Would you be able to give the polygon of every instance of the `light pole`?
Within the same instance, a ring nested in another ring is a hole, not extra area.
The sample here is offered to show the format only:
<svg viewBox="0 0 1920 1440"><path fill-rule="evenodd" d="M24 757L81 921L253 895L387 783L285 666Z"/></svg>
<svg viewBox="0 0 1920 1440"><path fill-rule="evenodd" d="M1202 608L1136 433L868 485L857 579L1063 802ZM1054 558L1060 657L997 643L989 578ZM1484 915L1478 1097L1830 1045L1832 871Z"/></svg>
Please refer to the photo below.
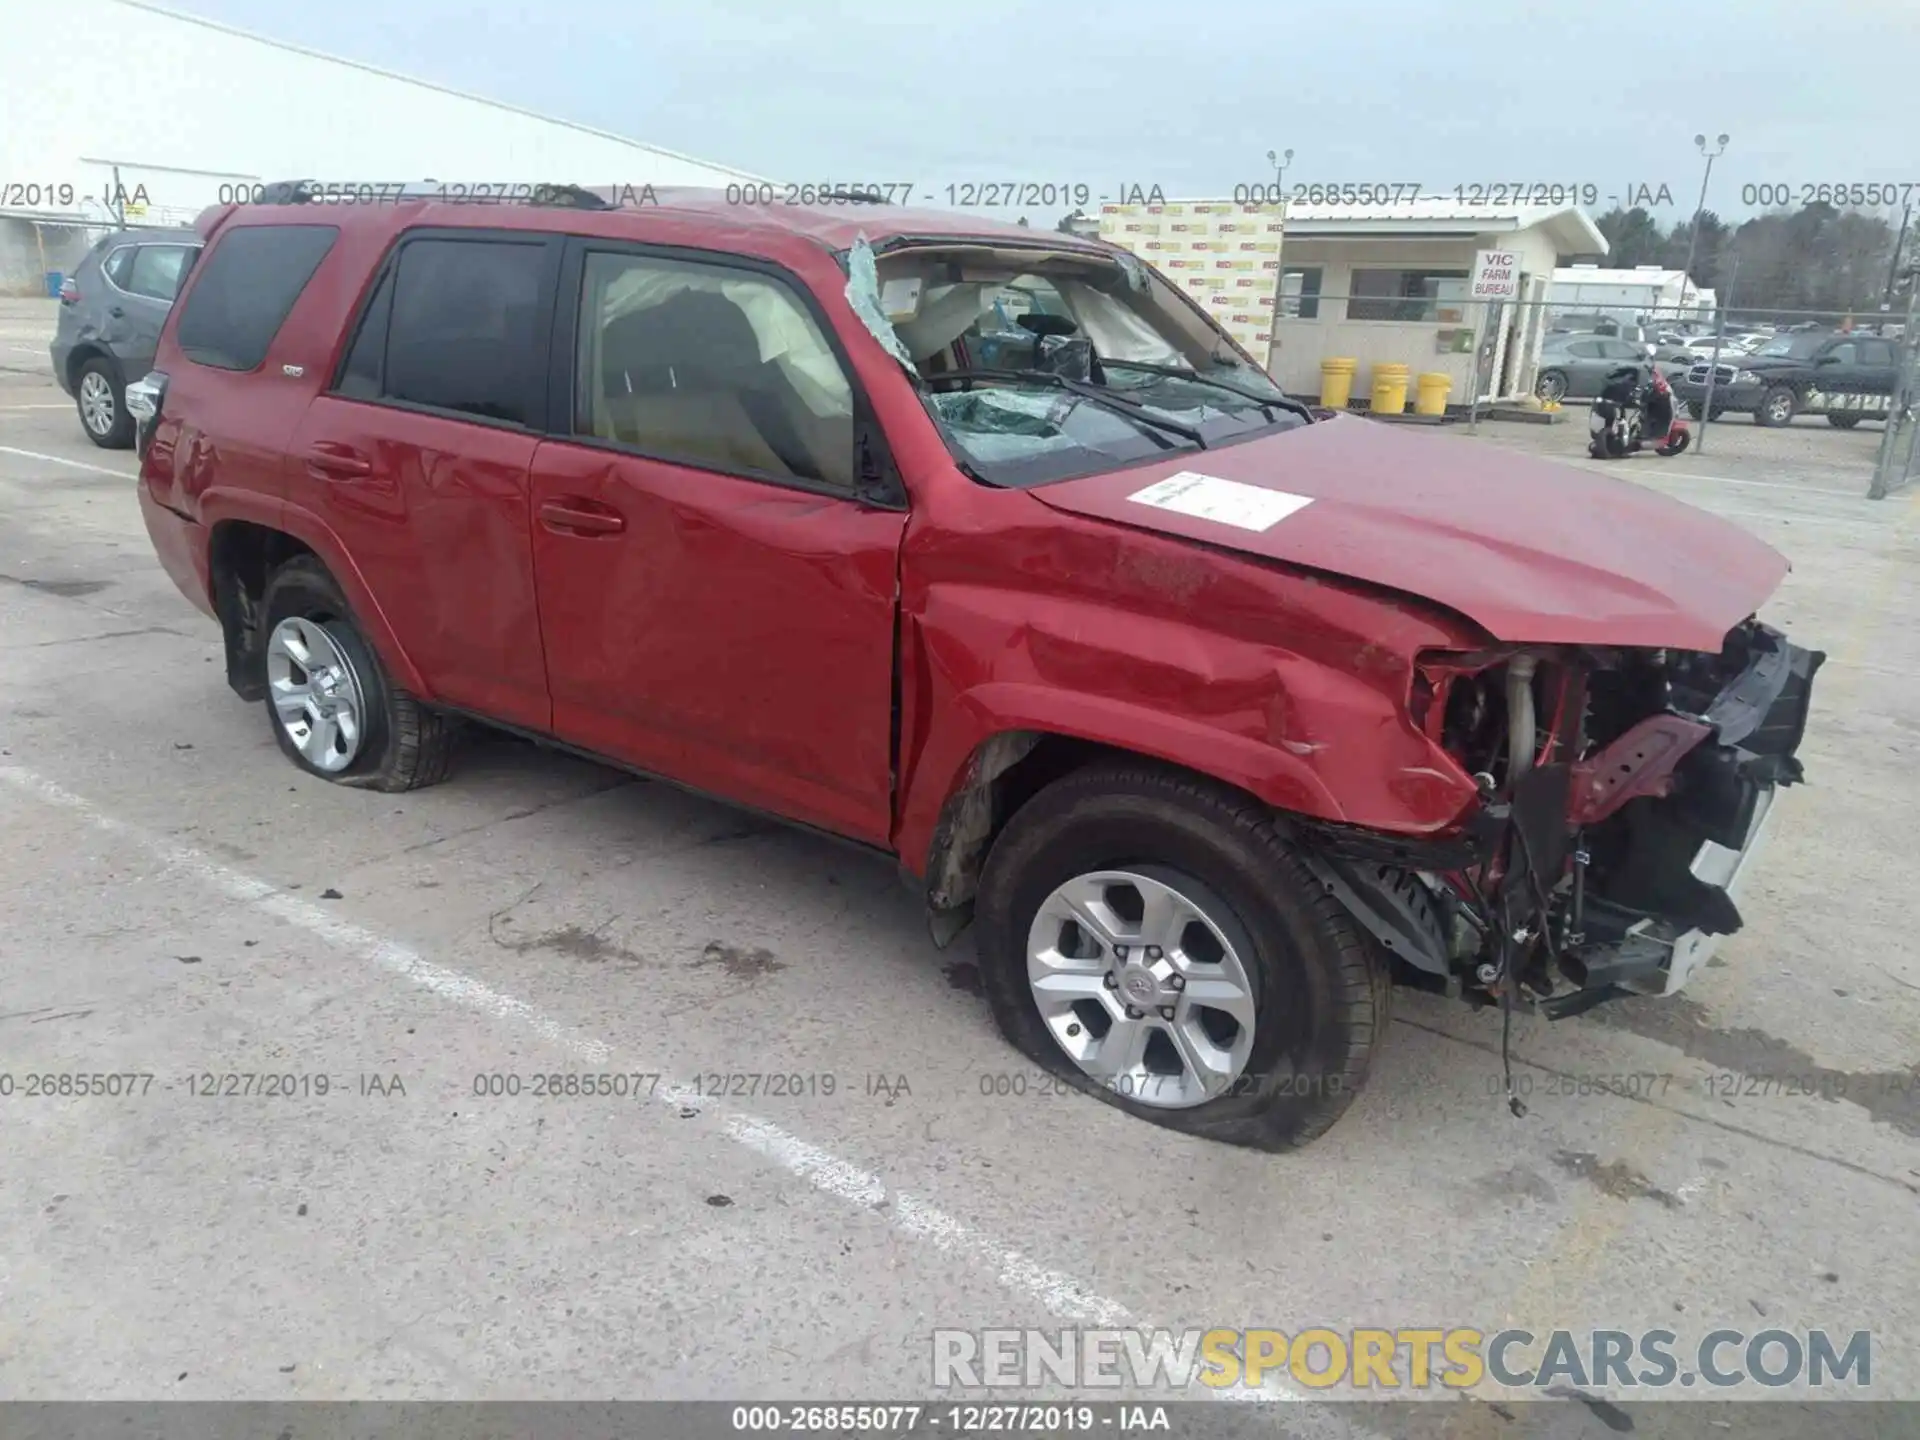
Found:
<svg viewBox="0 0 1920 1440"><path fill-rule="evenodd" d="M1695 144L1706 159L1706 164L1699 199L1690 229L1689 246L1682 282L1682 298L1684 303L1687 286L1693 283L1691 273L1696 253L1700 224L1714 160L1724 153L1730 137L1723 132L1716 137L1716 148L1709 150L1705 134L1696 135Z"/></svg>
<svg viewBox="0 0 1920 1440"><path fill-rule="evenodd" d="M1284 199L1284 173L1294 156L1294 151L1290 148L1283 152L1267 151L1267 159L1275 168L1276 176L1275 185L1279 198Z"/></svg>
<svg viewBox="0 0 1920 1440"><path fill-rule="evenodd" d="M1916 456L1916 398L1916 389L1920 387L1920 352L1916 340L1916 329L1920 327L1920 264L1908 264L1903 272L1908 288L1906 317L1900 340L1900 359L1890 404L1868 494L1870 499L1885 499L1914 473ZM1897 477L1895 471L1897 449L1904 437L1906 454Z"/></svg>
<svg viewBox="0 0 1920 1440"><path fill-rule="evenodd" d="M1737 244L1729 250L1730 269L1724 284L1724 295L1716 294L1716 324L1713 347L1708 359L1707 378L1699 420L1700 431L1695 449L1695 454L1703 454L1707 430L1713 420L1713 399L1718 369L1723 346L1727 316L1731 307L1737 280L1740 258Z"/></svg>

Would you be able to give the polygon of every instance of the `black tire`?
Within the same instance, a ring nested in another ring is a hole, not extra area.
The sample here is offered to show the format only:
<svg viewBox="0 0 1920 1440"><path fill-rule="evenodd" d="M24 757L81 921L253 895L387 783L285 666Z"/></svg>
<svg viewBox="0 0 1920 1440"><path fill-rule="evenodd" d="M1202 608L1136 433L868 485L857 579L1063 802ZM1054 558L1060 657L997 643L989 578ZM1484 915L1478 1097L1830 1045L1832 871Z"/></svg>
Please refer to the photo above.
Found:
<svg viewBox="0 0 1920 1440"><path fill-rule="evenodd" d="M1566 397L1568 386L1568 379L1565 373L1557 370L1546 370L1539 375L1536 382L1535 397L1543 401L1559 401Z"/></svg>
<svg viewBox="0 0 1920 1440"><path fill-rule="evenodd" d="M1386 959L1277 832L1265 807L1237 791L1142 763L1099 763L1059 779L1017 811L995 842L984 870L976 906L977 938L984 987L998 1025L1011 1043L1039 1066L1124 1111L1174 1130L1235 1145L1278 1151L1304 1145L1330 1128L1356 1096L1389 1023L1392 980ZM1123 864L1186 876L1226 908L1222 927L1244 936L1255 1009L1253 1046L1240 1082L1229 1093L1188 1108L1156 1107L1119 1093L1086 1076L1056 1042L1034 1002L1027 975L1027 936L1040 907L1055 888L1077 875Z"/></svg>
<svg viewBox="0 0 1920 1440"><path fill-rule="evenodd" d="M1706 415L1706 408L1703 402L1688 401L1685 406L1689 415L1695 422L1703 420Z"/></svg>
<svg viewBox="0 0 1920 1440"><path fill-rule="evenodd" d="M1835 428L1843 430L1851 430L1858 426L1862 417L1856 414L1828 413L1826 418L1829 424Z"/></svg>
<svg viewBox="0 0 1920 1440"><path fill-rule="evenodd" d="M1762 396L1754 411L1754 421L1757 426L1770 427L1790 425L1797 412L1799 403L1797 394L1791 386L1777 385L1768 389Z"/></svg>
<svg viewBox="0 0 1920 1440"><path fill-rule="evenodd" d="M355 623L349 605L335 580L317 558L306 554L289 559L269 578L260 608L260 647L283 620L296 616L318 622L351 663L360 685L366 712L361 749L348 768L333 774L317 768L299 751L275 711L271 692L264 701L268 722L283 753L305 772L340 784L387 792L405 791L439 783L449 772L458 729L456 721L433 710L394 683Z"/></svg>
<svg viewBox="0 0 1920 1440"><path fill-rule="evenodd" d="M74 384L76 411L81 421L83 431L94 444L105 449L127 449L133 445L135 429L133 418L126 409L124 383L116 363L106 356L95 355L84 362L76 374ZM82 398L90 376L99 376L111 394L111 422L104 430L98 430L88 421Z"/></svg>

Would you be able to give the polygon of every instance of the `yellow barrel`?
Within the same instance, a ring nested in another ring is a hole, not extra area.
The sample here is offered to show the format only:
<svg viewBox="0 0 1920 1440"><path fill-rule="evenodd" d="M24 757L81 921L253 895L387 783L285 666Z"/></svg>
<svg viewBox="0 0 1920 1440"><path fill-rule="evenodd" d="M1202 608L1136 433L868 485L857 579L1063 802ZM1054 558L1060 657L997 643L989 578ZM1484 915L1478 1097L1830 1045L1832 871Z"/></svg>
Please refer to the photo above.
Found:
<svg viewBox="0 0 1920 1440"><path fill-rule="evenodd" d="M1321 380L1320 403L1324 408L1345 409L1350 402L1357 361L1354 357L1324 359L1321 363Z"/></svg>
<svg viewBox="0 0 1920 1440"><path fill-rule="evenodd" d="M1406 408L1409 374L1409 365L1396 363L1374 364L1370 407L1372 412L1379 414L1402 414Z"/></svg>
<svg viewBox="0 0 1920 1440"><path fill-rule="evenodd" d="M1416 413L1425 416L1439 416L1444 415L1452 381L1450 375L1439 372L1426 372L1419 375L1417 385Z"/></svg>

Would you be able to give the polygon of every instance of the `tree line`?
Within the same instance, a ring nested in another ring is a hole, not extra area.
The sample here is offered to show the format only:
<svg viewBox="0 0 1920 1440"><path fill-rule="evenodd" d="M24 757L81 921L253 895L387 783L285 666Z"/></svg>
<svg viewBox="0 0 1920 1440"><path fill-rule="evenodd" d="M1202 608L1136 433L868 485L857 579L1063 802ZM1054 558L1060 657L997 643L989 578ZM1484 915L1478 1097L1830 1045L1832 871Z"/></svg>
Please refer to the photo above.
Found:
<svg viewBox="0 0 1920 1440"><path fill-rule="evenodd" d="M1754 320L1768 318L1768 312L1816 311L1858 315L1875 314L1888 293L1897 247L1914 259L1914 234L1878 214L1815 201L1796 210L1764 213L1733 227L1709 210L1701 213L1690 273L1694 285L1712 290L1721 306ZM1561 264L1590 261L1614 268L1654 265L1673 270L1686 269L1693 221L1687 216L1664 228L1644 208L1613 208L1595 221L1612 246L1607 254L1563 257ZM1903 309L1904 282L1896 279L1891 290L1895 310Z"/></svg>

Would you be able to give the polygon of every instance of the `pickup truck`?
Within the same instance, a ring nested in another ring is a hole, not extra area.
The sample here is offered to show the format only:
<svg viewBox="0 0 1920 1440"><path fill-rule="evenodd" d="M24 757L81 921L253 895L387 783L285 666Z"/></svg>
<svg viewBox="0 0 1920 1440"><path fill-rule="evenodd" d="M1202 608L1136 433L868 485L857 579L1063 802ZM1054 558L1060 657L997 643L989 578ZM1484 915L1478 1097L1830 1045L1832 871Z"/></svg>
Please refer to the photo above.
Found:
<svg viewBox="0 0 1920 1440"><path fill-rule="evenodd" d="M1852 429L1864 419L1884 419L1889 412L1897 382L1898 350L1892 341L1876 336L1839 333L1797 332L1774 336L1747 354L1723 349L1713 383L1711 401L1714 419L1727 412L1752 414L1758 426L1784 426L1800 415L1824 415L1835 428ZM1709 356L1672 381L1676 395L1696 420L1706 416L1709 371L1714 368Z"/></svg>

